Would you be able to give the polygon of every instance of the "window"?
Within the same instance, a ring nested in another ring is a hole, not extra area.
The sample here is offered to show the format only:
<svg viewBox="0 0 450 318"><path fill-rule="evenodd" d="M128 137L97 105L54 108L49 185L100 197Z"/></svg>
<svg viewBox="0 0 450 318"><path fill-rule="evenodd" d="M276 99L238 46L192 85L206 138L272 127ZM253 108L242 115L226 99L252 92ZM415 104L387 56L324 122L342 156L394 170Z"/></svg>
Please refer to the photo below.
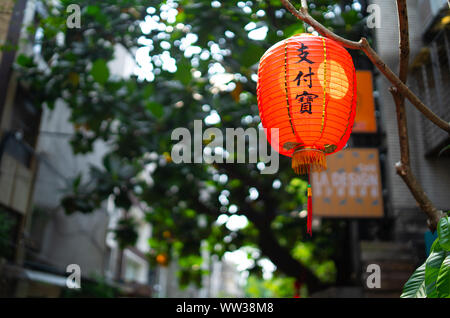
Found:
<svg viewBox="0 0 450 318"><path fill-rule="evenodd" d="M444 120L450 122L450 93L449 86L450 88L450 39L449 30L444 29L437 35L427 48L423 49L413 64L410 81L414 91L425 103L434 112ZM449 142L449 138L447 134L424 117L423 118L424 137L426 141L425 148L427 155L434 155L438 153L441 148Z"/></svg>

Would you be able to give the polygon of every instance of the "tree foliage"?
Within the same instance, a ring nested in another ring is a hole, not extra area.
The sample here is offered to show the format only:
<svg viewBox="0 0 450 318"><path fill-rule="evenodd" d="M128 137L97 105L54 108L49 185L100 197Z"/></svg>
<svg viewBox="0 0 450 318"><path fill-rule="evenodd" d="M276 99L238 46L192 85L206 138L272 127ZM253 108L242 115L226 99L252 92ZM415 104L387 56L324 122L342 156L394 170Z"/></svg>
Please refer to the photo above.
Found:
<svg viewBox="0 0 450 318"><path fill-rule="evenodd" d="M62 203L68 213L78 212L89 213L112 195L116 206L126 211L138 200L154 229L150 242L152 261L162 254L177 258L180 266L180 278L183 283L199 282L202 274L200 253L202 241L211 254L222 255L243 246L252 246L261 249L260 257L268 257L284 275L305 280L312 291L324 281L332 281L335 269L331 261L339 229L338 222L324 222L311 240L305 234L306 219L297 216L305 204L305 181L293 175L288 158L281 158L280 171L274 175L261 175L256 164L174 164L170 157L172 129L183 126L192 131L194 119L203 120L216 111L221 121L211 126L221 129L257 127L260 123L256 100L256 77L258 59L269 47L284 38L304 31L304 26L282 8L279 0L227 1L172 1L112 0L97 2L82 0L77 2L82 9L81 28L67 29L65 7L73 1L61 0L59 5L53 6L46 2L47 15L42 15L38 24L28 29L35 36L40 53L35 56L19 56L17 63L22 74L21 81L33 94L36 104L53 108L58 101L64 102L73 111L69 121L75 126L71 143L75 154L83 154L92 151L95 141L102 140L110 146L110 151L104 156L102 168L92 167L89 176L78 177ZM362 13L350 6L351 1L320 0L310 4L310 12L324 25L355 39L365 32ZM120 77L113 75L110 65L117 51L120 45L134 56L137 50L145 56L141 59L150 69L141 66L141 76ZM221 215L243 215L250 221L246 227L237 231L215 221ZM122 246L133 243L134 222L123 221L115 235L120 240L125 232L127 240ZM219 85L213 81L218 73L229 79ZM248 36L257 29L265 36L257 40ZM248 192L254 187L259 197L251 199ZM310 240L308 247L298 243ZM177 67L167 67L171 62Z"/></svg>

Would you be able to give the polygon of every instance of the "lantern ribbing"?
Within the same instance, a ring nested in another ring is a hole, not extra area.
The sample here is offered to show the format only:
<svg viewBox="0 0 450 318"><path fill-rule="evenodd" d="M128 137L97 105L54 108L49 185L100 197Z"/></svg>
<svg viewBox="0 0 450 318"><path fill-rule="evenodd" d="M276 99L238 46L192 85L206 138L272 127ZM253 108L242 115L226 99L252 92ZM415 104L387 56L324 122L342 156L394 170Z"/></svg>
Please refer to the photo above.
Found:
<svg viewBox="0 0 450 318"><path fill-rule="evenodd" d="M258 104L263 127L268 129L268 139L275 150L284 155L292 157L292 168L298 173L302 174L307 172L310 165L313 172L326 169L326 163L325 156L336 152L344 147L349 137L354 119L356 103L356 94L355 71L352 60L348 52L333 40L309 34L299 34L286 39L272 46L262 57L259 65L257 90ZM279 128L279 140L277 144L272 140L270 128Z"/></svg>
<svg viewBox="0 0 450 318"><path fill-rule="evenodd" d="M310 182L311 172L318 172L326 169L326 156L341 150L345 145L350 135L354 120L356 105L356 74L351 57L345 49L333 40L309 34L299 34L273 45L261 58L258 71L257 93L258 105L262 124L267 132L267 137L273 148L283 155L292 157L292 169L298 174L308 174L307 201L307 232L312 235L312 190ZM271 137L273 128L278 129L279 141L275 140Z"/></svg>

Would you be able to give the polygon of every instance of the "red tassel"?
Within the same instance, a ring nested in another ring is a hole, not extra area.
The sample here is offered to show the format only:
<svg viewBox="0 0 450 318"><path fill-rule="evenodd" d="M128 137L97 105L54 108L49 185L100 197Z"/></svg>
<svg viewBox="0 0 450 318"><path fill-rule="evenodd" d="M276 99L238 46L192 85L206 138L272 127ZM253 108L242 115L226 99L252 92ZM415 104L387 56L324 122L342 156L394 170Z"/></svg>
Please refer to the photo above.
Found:
<svg viewBox="0 0 450 318"><path fill-rule="evenodd" d="M312 235L312 221L313 217L312 206L312 191L310 183L310 174L308 174L308 178L307 197L307 232L311 237Z"/></svg>
<svg viewBox="0 0 450 318"><path fill-rule="evenodd" d="M294 289L295 291L294 298L301 298L300 293L301 285L302 285L300 281L298 280L297 279L294 283Z"/></svg>

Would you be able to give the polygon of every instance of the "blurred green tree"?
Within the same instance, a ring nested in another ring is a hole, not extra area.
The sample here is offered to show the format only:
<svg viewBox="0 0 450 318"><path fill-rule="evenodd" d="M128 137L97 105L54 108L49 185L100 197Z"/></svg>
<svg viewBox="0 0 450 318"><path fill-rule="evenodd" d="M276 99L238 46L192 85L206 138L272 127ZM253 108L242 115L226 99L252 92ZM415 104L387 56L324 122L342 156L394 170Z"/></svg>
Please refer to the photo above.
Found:
<svg viewBox="0 0 450 318"><path fill-rule="evenodd" d="M59 99L71 108L75 133L71 141L75 153L89 153L98 139L107 142L111 150L104 158L102 168L92 167L89 177L77 178L62 203L68 213L90 213L111 195L116 205L127 212L134 203L142 207L154 229L151 241L151 260L162 263L175 256L180 266L180 281L183 285L193 281L200 283L202 274L200 253L202 246L218 256L243 246L257 247L261 252L259 257L267 257L277 266L277 272L305 282L310 292L320 289L325 283L334 280L335 266L330 259L339 244L340 222L324 222L311 240L305 234L306 218L300 218L298 212L304 209L306 182L293 175L288 159L281 158L280 171L273 175L261 175L256 164L174 164L169 156L172 147L171 134L174 128L185 127L192 131L195 119L202 120L215 113L221 120L207 126L221 129L257 127L260 123L256 99L256 77L258 60L271 45L287 37L304 31L304 26L284 9L278 0L227 1L183 0L151 1L137 0L77 1L82 10L81 28L67 29L66 20L68 14L65 9L73 0L62 0L56 6L45 0L47 14L41 16L37 24L29 27L30 34L35 34L38 56L19 56L17 63L22 74L22 83L32 92L37 104L53 108ZM363 19L365 10L358 1L310 1L310 12L319 22L352 40L368 34ZM139 52L139 75L123 78L112 76L108 63L114 59L117 45L123 46L133 57ZM134 222L126 221L115 234L126 246L135 242ZM222 215L222 219L245 216L249 223L238 231L216 220ZM227 79L220 85L214 81L218 74ZM256 261L253 273L261 273ZM309 241L308 245L299 246L301 241Z"/></svg>
<svg viewBox="0 0 450 318"><path fill-rule="evenodd" d="M292 297L295 293L294 285L296 280L293 278L274 278L262 280L254 276L250 276L245 290L246 297L255 298L285 298Z"/></svg>

